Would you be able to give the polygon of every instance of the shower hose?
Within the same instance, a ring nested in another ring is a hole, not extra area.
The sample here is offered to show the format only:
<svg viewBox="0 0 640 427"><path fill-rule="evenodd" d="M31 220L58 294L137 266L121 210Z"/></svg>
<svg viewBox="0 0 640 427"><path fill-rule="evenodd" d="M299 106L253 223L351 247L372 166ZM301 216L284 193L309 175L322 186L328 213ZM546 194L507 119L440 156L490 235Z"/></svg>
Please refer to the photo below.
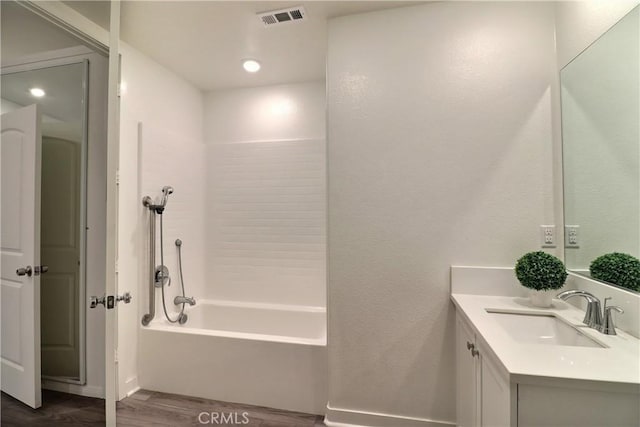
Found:
<svg viewBox="0 0 640 427"><path fill-rule="evenodd" d="M185 316L184 311L186 302L181 303L181 310L176 319L171 319L167 311L165 295L164 274L164 268L162 268L160 270L160 277L162 301L163 309L165 316L170 323L175 323L179 322L184 323ZM182 243L178 238L176 241L176 246L178 250L178 257L179 273L181 285L182 296L185 297L185 290L183 276L181 253L181 247ZM163 234L163 215L160 214L160 265L164 267ZM169 281L167 285L171 282Z"/></svg>

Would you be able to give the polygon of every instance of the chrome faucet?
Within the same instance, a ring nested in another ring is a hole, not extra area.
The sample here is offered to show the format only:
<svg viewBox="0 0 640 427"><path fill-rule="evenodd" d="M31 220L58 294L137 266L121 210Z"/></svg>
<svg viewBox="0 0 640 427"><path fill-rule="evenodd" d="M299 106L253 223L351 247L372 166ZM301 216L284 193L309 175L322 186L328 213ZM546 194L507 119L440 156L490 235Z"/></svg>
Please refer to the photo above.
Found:
<svg viewBox="0 0 640 427"><path fill-rule="evenodd" d="M607 300L611 299L610 297L606 297L604 304L604 312L603 314L604 320L599 330L602 333L608 335L617 335L615 328L611 311L614 310L623 315L624 311L620 306L607 306Z"/></svg>
<svg viewBox="0 0 640 427"><path fill-rule="evenodd" d="M176 305L188 303L189 305L193 306L197 303L196 302L194 297L176 296L174 299L174 304Z"/></svg>
<svg viewBox="0 0 640 427"><path fill-rule="evenodd" d="M586 291L576 290L568 290L558 294L557 297L565 301L570 298L576 296L584 297L587 301L587 307L583 321L583 323L591 328L599 330L602 325L601 304L599 299L592 294Z"/></svg>
<svg viewBox="0 0 640 427"><path fill-rule="evenodd" d="M617 335L611 311L614 310L621 314L625 312L620 306L607 306L607 301L611 299L611 297L605 298L603 310L601 314L600 308L601 304L599 299L592 294L586 291L576 290L568 290L558 294L557 297L565 301L574 296L580 296L586 298L588 304L583 323L591 328L595 329L604 334L609 335Z"/></svg>

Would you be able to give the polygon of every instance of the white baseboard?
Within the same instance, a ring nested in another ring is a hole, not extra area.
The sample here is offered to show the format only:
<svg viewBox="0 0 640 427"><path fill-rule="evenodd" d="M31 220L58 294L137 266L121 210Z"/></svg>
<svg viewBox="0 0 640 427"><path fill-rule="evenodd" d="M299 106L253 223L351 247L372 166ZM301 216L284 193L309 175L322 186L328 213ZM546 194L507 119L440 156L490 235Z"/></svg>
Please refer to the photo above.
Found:
<svg viewBox="0 0 640 427"><path fill-rule="evenodd" d="M87 385L83 385L73 384L49 380L42 380L42 388L44 389L56 391L78 395L89 397L98 398L104 399L104 391L103 387Z"/></svg>
<svg viewBox="0 0 640 427"><path fill-rule="evenodd" d="M363 426L370 427L445 427L455 426L455 422L441 421L437 421L423 418L402 416L398 415L360 411L338 408L332 408L328 404L324 421L328 427L359 427Z"/></svg>
<svg viewBox="0 0 640 427"><path fill-rule="evenodd" d="M141 389L138 383L138 378L139 377L135 376L130 378L125 381L124 387L121 388L120 392L120 396L119 400L121 400L132 395Z"/></svg>

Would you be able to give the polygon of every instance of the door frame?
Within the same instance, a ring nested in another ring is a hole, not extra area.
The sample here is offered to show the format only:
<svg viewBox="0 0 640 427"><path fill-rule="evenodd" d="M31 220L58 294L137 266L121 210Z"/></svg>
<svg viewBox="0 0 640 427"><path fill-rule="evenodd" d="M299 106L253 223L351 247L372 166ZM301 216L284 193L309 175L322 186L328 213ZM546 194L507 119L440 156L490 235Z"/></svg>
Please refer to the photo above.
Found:
<svg viewBox="0 0 640 427"><path fill-rule="evenodd" d="M107 125L107 195L106 218L106 278L105 295L115 295L117 290L117 203L118 198L117 189L118 162L119 156L119 90L120 70L119 47L120 19L120 0L110 0L110 28L108 32L73 9L59 1L36 2L31 0L26 0L18 3L98 50L107 53L109 59ZM116 309L105 310L105 406L106 426L116 426L117 372L117 318Z"/></svg>

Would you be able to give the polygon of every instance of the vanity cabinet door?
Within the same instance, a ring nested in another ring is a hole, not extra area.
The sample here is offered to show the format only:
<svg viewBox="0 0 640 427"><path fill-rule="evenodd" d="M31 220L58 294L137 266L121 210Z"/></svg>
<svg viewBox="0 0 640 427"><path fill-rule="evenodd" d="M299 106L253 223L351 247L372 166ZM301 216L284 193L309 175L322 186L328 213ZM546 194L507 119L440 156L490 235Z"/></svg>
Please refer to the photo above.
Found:
<svg viewBox="0 0 640 427"><path fill-rule="evenodd" d="M456 405L457 425L461 427L480 427L480 407L481 401L479 392L481 371L479 367L479 358L473 356L469 347L475 346L475 335L472 330L460 316L456 316Z"/></svg>
<svg viewBox="0 0 640 427"><path fill-rule="evenodd" d="M481 425L485 427L509 427L511 423L511 394L509 380L503 376L497 364L483 346L476 344L479 351L481 375Z"/></svg>

